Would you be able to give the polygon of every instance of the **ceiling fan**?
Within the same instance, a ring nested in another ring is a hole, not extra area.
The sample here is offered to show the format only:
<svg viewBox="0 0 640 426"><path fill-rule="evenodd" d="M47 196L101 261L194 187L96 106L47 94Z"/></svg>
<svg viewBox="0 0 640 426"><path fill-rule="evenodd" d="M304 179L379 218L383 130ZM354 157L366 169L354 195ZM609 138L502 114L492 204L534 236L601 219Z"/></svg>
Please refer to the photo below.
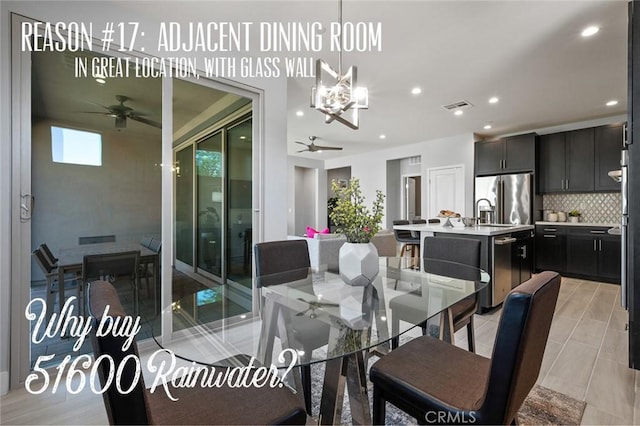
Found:
<svg viewBox="0 0 640 426"><path fill-rule="evenodd" d="M115 105L106 106L99 104L94 104L107 110L107 112L101 112L85 111L85 113L90 113L107 115L115 118L115 128L121 129L122 128L126 128L127 124L127 119L129 119L143 123L154 127L161 128L161 124L143 117L145 114L136 111L132 108L125 105L125 102L131 98L123 95L116 95L116 100L120 103Z"/></svg>
<svg viewBox="0 0 640 426"><path fill-rule="evenodd" d="M303 152L321 152L324 150L342 150L342 147L334 147L317 145L314 143L317 138L316 136L309 136L310 143L309 144L299 141L295 141L295 143L301 144L306 146L306 149L301 150L297 151L298 153Z"/></svg>

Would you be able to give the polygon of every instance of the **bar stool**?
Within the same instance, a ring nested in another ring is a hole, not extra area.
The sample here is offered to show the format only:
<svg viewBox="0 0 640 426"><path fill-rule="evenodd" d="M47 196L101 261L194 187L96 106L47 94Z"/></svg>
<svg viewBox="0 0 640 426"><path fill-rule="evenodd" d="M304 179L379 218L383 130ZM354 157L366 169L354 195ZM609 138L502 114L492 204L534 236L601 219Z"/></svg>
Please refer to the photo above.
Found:
<svg viewBox="0 0 640 426"><path fill-rule="evenodd" d="M420 246L420 237L414 237L411 231L405 230L400 230L394 229L394 234L397 241L404 244L401 249L400 255L402 258L409 249L411 252L411 257L416 257L416 248L419 254ZM393 225L408 225L411 223L407 220L394 220Z"/></svg>

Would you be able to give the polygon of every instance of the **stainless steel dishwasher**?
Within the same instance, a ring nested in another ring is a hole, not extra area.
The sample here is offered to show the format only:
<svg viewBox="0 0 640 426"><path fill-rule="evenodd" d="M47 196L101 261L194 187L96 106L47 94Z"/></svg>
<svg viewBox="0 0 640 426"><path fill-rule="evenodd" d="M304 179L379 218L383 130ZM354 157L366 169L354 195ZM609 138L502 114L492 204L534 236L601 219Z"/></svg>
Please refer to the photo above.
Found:
<svg viewBox="0 0 640 426"><path fill-rule="evenodd" d="M509 234L504 234L494 238L494 242L492 246L493 270L492 279L493 283L492 290L492 306L496 306L503 302L507 294L512 289L512 244L518 240Z"/></svg>
<svg viewBox="0 0 640 426"><path fill-rule="evenodd" d="M521 231L516 233L500 235L494 238L493 248L493 281L492 306L495 306L503 302L507 294L510 290L531 277L532 264L530 255L531 251L532 235L532 231Z"/></svg>

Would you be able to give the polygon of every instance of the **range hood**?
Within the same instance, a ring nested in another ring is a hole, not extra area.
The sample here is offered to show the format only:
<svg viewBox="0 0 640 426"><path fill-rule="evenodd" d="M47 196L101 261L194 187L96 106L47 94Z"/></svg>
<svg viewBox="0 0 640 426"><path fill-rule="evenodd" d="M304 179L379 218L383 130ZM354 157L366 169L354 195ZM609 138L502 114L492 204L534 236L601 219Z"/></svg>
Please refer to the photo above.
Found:
<svg viewBox="0 0 640 426"><path fill-rule="evenodd" d="M614 170L608 172L608 176L612 178L613 180L617 182L621 182L622 178L622 174L621 170Z"/></svg>

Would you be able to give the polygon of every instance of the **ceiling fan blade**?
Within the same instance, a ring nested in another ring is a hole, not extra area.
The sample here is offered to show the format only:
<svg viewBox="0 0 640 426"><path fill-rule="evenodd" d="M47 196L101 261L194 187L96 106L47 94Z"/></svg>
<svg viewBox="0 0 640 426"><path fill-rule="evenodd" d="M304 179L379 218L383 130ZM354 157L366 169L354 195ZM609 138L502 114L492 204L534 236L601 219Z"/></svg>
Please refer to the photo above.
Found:
<svg viewBox="0 0 640 426"><path fill-rule="evenodd" d="M142 123L145 124L153 126L157 128L161 128L162 127L160 123L141 117L135 114L132 114L128 116L131 119Z"/></svg>
<svg viewBox="0 0 640 426"><path fill-rule="evenodd" d="M297 153L308 152L310 151L307 149L303 149L305 150L301 150L297 151Z"/></svg>
<svg viewBox="0 0 640 426"><path fill-rule="evenodd" d="M91 111L77 111L77 113L83 113L94 114L109 115L113 115L109 112L105 112Z"/></svg>
<svg viewBox="0 0 640 426"><path fill-rule="evenodd" d="M300 144L307 146L309 145L300 141L295 141L295 143Z"/></svg>
<svg viewBox="0 0 640 426"><path fill-rule="evenodd" d="M316 145L315 147L320 150L341 150L344 148L340 147L336 147L322 146Z"/></svg>

